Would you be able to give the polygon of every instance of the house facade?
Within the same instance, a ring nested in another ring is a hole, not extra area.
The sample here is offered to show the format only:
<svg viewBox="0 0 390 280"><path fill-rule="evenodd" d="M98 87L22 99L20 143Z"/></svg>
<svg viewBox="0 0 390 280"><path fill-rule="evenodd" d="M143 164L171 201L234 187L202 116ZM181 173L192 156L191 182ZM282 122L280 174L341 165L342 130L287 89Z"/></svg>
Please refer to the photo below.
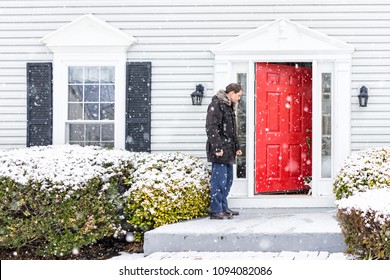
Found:
<svg viewBox="0 0 390 280"><path fill-rule="evenodd" d="M390 74L390 4L385 1L297 1L281 0L247 1L243 4L237 0L161 1L102 1L6 1L0 0L0 148L5 149L37 145L64 144L97 145L114 148L157 153L179 151L205 159L205 120L207 107L214 93L231 82L240 83L245 91L237 111L238 133L244 154L237 159L235 179L230 198L230 207L333 207L332 181L337 170L351 151L369 147L389 145L390 139ZM200 83L205 89L201 106L192 105L191 94ZM369 95L367 107L359 103L359 96Z"/></svg>

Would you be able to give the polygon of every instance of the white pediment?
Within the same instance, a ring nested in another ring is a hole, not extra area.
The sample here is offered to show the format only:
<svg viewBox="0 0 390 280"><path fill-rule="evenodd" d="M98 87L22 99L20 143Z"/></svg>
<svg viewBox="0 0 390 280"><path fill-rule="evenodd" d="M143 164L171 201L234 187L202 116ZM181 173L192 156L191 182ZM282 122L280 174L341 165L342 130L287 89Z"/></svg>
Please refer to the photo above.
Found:
<svg viewBox="0 0 390 280"><path fill-rule="evenodd" d="M290 52L295 53L306 52L324 52L351 53L354 51L354 47L344 42L302 25L291 21L287 19L282 18L226 41L210 49L214 54L255 53L271 53Z"/></svg>
<svg viewBox="0 0 390 280"><path fill-rule="evenodd" d="M80 50L92 51L96 48L114 49L118 51L126 51L132 44L136 42L136 39L117 28L91 14L86 14L51 33L39 41L54 51L63 51L70 48L74 50L76 48Z"/></svg>

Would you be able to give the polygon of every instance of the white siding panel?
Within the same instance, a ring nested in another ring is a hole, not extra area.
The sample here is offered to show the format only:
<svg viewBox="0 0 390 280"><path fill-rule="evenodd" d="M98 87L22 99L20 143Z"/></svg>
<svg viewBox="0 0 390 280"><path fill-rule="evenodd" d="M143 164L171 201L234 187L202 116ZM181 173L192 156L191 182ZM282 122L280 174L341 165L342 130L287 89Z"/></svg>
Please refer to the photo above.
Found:
<svg viewBox="0 0 390 280"><path fill-rule="evenodd" d="M361 135L374 134L389 135L390 133L390 128L388 127L372 127L364 128L359 127L355 128L352 128L352 131L354 135Z"/></svg>
<svg viewBox="0 0 390 280"><path fill-rule="evenodd" d="M0 129L0 137L14 137L23 138L25 137L25 133L24 130L20 129Z"/></svg>
<svg viewBox="0 0 390 280"><path fill-rule="evenodd" d="M178 129L190 127L195 128L204 128L204 121L194 120L187 120L180 119L176 120L156 120L152 122L152 130L154 127L171 129L173 131L170 133L174 133L175 130Z"/></svg>
<svg viewBox="0 0 390 280"><path fill-rule="evenodd" d="M0 108L3 107L20 107L24 108L26 105L26 100L22 98L16 98L10 99L12 98L6 99L7 98L4 98L0 99Z"/></svg>
<svg viewBox="0 0 390 280"><path fill-rule="evenodd" d="M24 137L20 137L14 135L10 136L0 137L0 147L7 148L19 147L23 145L26 146L26 138Z"/></svg>
<svg viewBox="0 0 390 280"><path fill-rule="evenodd" d="M168 143L158 142L156 143L152 142L151 147L152 151L156 151L155 150L160 152L165 151L169 151L172 147L170 146L174 145L176 147L175 151L182 151L187 153L196 150L196 151L200 151L205 150L205 143L198 143L194 142L188 143L189 142L183 143Z"/></svg>
<svg viewBox="0 0 390 280"><path fill-rule="evenodd" d="M204 145L206 143L207 137L204 135L170 135L172 136L168 136L160 137L157 143L169 144L170 143L174 144L178 143L178 144L182 143L186 143L190 146L195 143Z"/></svg>
<svg viewBox="0 0 390 280"><path fill-rule="evenodd" d="M116 0L88 0L84 1L68 0L46 0L0 1L0 148L25 146L26 96L25 71L26 62L52 61L52 53L38 41L43 37L84 14L91 13L138 39L137 44L130 48L127 55L129 61L152 61L152 152L183 151L205 158L205 118L207 106L213 94L213 55L210 51L210 47L279 18L284 17L356 46L352 64L352 146L354 150L369 146L382 145L390 142L390 35L390 1L381 0L366 1L310 0L249 0L245 1L233 0L164 0L134 0L130 1ZM206 88L203 106L192 106L190 96L199 82ZM356 90L363 84L368 87L370 96L367 109L358 107Z"/></svg>
<svg viewBox="0 0 390 280"><path fill-rule="evenodd" d="M202 111L200 112L205 112L206 108L203 107L205 106L196 106L196 107L191 105L190 97L188 94L188 104L173 105L169 104L161 105L159 104L155 106L152 105L152 116L154 113L163 112L169 112L174 114L186 112L184 113L192 113ZM154 118L153 116L151 117Z"/></svg>
<svg viewBox="0 0 390 280"><path fill-rule="evenodd" d="M12 90L12 86L14 85L8 84L2 84L0 87L0 98L4 99L9 98L21 99L25 99L26 97L26 87L23 88L25 89L17 90Z"/></svg>
<svg viewBox="0 0 390 280"><path fill-rule="evenodd" d="M205 121L206 113L200 112L201 113L195 112L184 113L170 112L165 112L163 113L153 113L152 117L152 121L155 120L194 120Z"/></svg>
<svg viewBox="0 0 390 280"><path fill-rule="evenodd" d="M153 132L155 136L160 136L164 137L168 135L168 136L185 135L191 135L189 136L196 135L204 135L205 133L205 129L204 127L190 128L183 128L177 129L173 131L172 130L170 131L164 128L154 127ZM1 124L0 126L1 128Z"/></svg>
<svg viewBox="0 0 390 280"><path fill-rule="evenodd" d="M24 114L7 114L0 112L0 116L1 122L10 122L12 123L26 121L26 115ZM1 108L1 111L3 111L3 108ZM10 137L12 136L11 134Z"/></svg>

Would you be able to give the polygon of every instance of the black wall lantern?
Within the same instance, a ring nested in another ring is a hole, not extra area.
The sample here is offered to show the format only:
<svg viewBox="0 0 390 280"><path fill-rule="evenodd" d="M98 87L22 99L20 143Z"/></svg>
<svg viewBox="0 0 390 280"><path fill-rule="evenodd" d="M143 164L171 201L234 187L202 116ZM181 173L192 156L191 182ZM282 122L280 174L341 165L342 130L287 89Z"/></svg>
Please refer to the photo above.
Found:
<svg viewBox="0 0 390 280"><path fill-rule="evenodd" d="M201 105L204 94L204 86L202 84L198 84L197 86L196 84L196 90L191 94L192 102L193 105Z"/></svg>
<svg viewBox="0 0 390 280"><path fill-rule="evenodd" d="M368 88L365 86L364 86L360 87L358 98L359 100L359 106L362 107L367 107L368 99L369 95L368 94Z"/></svg>

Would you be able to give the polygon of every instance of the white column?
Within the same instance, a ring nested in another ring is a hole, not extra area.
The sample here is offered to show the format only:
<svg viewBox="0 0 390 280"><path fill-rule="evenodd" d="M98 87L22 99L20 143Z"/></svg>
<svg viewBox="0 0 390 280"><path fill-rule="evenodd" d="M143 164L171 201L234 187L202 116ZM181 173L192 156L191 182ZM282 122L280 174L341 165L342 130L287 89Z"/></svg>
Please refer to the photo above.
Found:
<svg viewBox="0 0 390 280"><path fill-rule="evenodd" d="M335 120L333 123L335 127L334 130L335 134L334 145L334 150L333 175L334 175L349 155L351 150L351 79L351 60L337 60L335 67L335 94L334 96L335 100L334 104L335 108L334 114Z"/></svg>

